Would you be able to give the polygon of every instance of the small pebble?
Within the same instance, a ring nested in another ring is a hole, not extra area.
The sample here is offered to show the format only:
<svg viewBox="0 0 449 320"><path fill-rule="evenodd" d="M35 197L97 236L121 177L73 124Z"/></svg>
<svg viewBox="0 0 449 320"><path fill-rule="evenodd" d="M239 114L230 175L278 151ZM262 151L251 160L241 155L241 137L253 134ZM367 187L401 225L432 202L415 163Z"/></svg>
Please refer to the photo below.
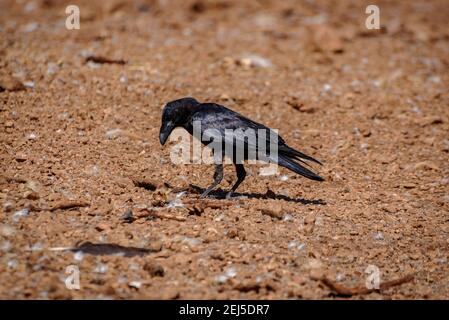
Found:
<svg viewBox="0 0 449 320"><path fill-rule="evenodd" d="M140 281L130 281L128 285L133 288L138 289L142 286L142 282Z"/></svg>
<svg viewBox="0 0 449 320"><path fill-rule="evenodd" d="M111 140L114 139L115 139L121 135L122 131L121 129L110 129L112 130L108 130L105 135L106 135L106 138Z"/></svg>
<svg viewBox="0 0 449 320"><path fill-rule="evenodd" d="M73 257L75 261L80 262L83 260L84 256L83 252L82 251L78 251L76 252L75 252Z"/></svg>
<svg viewBox="0 0 449 320"><path fill-rule="evenodd" d="M127 223L132 223L135 219L133 215L133 213L131 209L127 209L124 213L121 218L121 220Z"/></svg>
<svg viewBox="0 0 449 320"><path fill-rule="evenodd" d="M378 232L372 237L376 240L383 240L384 238L384 236L382 232Z"/></svg>
<svg viewBox="0 0 449 320"><path fill-rule="evenodd" d="M94 272L98 273L103 274L107 273L108 269L108 266L105 264L100 264L102 263L98 264L94 269Z"/></svg>
<svg viewBox="0 0 449 320"><path fill-rule="evenodd" d="M26 208L23 209L18 211L16 211L13 215L13 219L16 223L20 218L29 216L29 210Z"/></svg>

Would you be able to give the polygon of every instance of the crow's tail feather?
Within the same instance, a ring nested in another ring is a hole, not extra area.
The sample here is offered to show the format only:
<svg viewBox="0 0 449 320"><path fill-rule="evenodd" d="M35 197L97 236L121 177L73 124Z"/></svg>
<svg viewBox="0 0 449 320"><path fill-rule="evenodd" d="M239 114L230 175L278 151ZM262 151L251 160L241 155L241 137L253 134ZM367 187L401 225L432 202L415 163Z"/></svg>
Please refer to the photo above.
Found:
<svg viewBox="0 0 449 320"><path fill-rule="evenodd" d="M279 153L282 154L286 155L286 156L294 158L304 163L301 159L312 161L318 164L322 165L322 163L314 158L305 154L290 147L286 145L282 145L284 146L279 147Z"/></svg>
<svg viewBox="0 0 449 320"><path fill-rule="evenodd" d="M324 181L324 179L310 170L302 166L287 156L283 155L279 155L278 160L278 165L282 166L296 173L312 180L319 181Z"/></svg>

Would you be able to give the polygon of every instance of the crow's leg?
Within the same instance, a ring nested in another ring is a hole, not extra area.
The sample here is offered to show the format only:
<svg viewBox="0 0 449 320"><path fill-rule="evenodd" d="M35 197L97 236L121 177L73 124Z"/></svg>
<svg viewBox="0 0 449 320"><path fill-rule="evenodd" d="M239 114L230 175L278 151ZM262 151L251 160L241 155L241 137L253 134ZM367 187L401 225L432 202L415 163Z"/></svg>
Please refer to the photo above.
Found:
<svg viewBox="0 0 449 320"><path fill-rule="evenodd" d="M223 178L223 164L216 164L215 166L214 181L201 195L200 197L203 198L207 196L222 180Z"/></svg>
<svg viewBox="0 0 449 320"><path fill-rule="evenodd" d="M233 186L232 186L231 190L227 193L226 198L227 199L231 198L231 197L234 192L244 180L246 176L246 172L243 164L235 164L237 176L237 180Z"/></svg>

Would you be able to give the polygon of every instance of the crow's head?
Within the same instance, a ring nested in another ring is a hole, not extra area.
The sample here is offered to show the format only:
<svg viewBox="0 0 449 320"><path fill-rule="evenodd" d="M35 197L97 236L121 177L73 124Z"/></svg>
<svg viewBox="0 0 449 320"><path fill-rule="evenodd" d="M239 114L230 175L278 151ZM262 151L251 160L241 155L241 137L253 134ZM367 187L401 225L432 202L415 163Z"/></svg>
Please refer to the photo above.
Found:
<svg viewBox="0 0 449 320"><path fill-rule="evenodd" d="M200 103L192 97L186 97L188 98L183 98L169 102L164 107L162 115L162 123L160 131L160 142L163 146L171 133L175 128L183 125L189 118L192 112Z"/></svg>

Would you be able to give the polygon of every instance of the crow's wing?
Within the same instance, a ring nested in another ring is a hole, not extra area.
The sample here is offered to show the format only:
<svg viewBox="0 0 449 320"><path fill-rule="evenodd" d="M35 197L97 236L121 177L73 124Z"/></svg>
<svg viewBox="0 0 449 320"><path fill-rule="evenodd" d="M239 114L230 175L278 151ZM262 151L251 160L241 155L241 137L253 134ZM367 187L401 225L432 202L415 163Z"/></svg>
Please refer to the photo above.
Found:
<svg viewBox="0 0 449 320"><path fill-rule="evenodd" d="M201 126L199 132L201 132L202 143L208 145L207 141L222 141L225 149L221 152L232 158L238 163L246 159L256 159L273 162L285 167L307 178L323 182L323 178L293 160L296 160L307 165L302 159L309 160L319 163L320 162L288 146L282 138L269 128L220 105L207 103L208 104L201 104L192 116L192 122L195 127L195 122ZM271 152L273 145L277 146L277 152ZM235 155L239 156L236 161ZM233 151L230 155L229 150Z"/></svg>
<svg viewBox="0 0 449 320"><path fill-rule="evenodd" d="M271 129L263 125L249 119L237 113L218 104L207 103L199 106L192 116L192 123L195 127L195 122L201 124L201 133L204 145L210 140L221 141L237 154L244 155L246 153L250 159L254 159L253 155L258 155L259 159L267 161L269 158L263 159L264 156L268 158L270 151L270 142L272 148L274 144L281 145L285 145L284 140Z"/></svg>

